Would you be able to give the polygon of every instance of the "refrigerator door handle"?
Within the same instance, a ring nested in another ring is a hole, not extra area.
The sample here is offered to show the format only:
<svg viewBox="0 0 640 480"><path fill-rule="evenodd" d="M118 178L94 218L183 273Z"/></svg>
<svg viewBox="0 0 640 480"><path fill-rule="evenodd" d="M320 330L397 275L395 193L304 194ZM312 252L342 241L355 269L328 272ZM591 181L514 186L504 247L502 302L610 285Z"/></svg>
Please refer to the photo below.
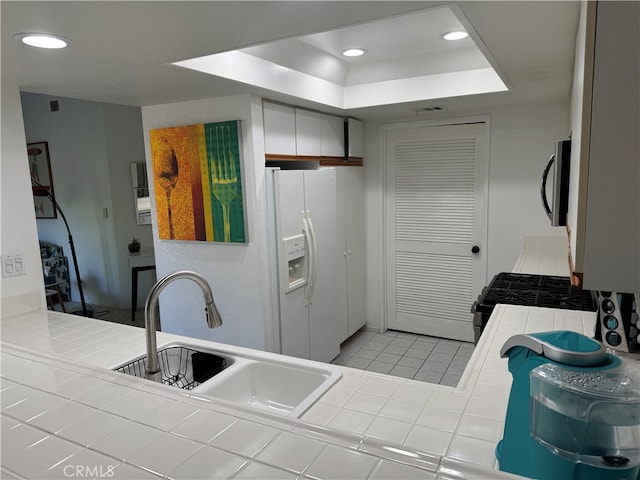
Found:
<svg viewBox="0 0 640 480"><path fill-rule="evenodd" d="M312 272L314 268L313 261L312 248L313 250L312 239L309 224L307 218L307 211L302 211L302 225L303 233L305 237L306 245L307 269L306 273L307 279L305 290L305 306L308 306L310 303L311 289L312 283Z"/></svg>
<svg viewBox="0 0 640 480"><path fill-rule="evenodd" d="M310 260L308 274L308 284L306 292L306 304L309 305L313 303L313 299L317 278L317 248L315 232L309 211L305 211L305 220L307 231L307 237L309 241L309 258Z"/></svg>

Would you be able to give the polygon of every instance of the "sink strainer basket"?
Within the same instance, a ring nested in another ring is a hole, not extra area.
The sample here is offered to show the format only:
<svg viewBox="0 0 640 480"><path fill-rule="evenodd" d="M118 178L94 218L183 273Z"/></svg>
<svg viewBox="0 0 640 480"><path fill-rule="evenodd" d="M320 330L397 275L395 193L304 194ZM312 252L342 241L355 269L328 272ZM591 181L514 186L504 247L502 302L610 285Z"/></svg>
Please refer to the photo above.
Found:
<svg viewBox="0 0 640 480"><path fill-rule="evenodd" d="M162 383L186 390L191 390L223 370L227 365L226 359L217 355L204 352L200 352L186 347L178 346L163 349L158 352L159 365L162 377ZM115 371L122 373L144 378L148 359L144 357L119 367Z"/></svg>

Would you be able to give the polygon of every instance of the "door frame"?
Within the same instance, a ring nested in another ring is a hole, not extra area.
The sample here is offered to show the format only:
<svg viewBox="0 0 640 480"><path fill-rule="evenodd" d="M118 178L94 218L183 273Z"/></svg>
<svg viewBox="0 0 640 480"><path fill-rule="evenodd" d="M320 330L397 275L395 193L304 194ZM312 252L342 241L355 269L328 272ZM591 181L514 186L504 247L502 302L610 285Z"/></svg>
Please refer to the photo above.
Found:
<svg viewBox="0 0 640 480"><path fill-rule="evenodd" d="M487 263L489 250L487 244L488 237L489 203L489 177L491 158L491 132L490 115L473 115L440 119L408 121L381 124L378 128L378 157L377 188L383 194L379 196L378 210L383 218L378 231L381 241L381 247L378 258L379 263L382 267L382 279L380 283L378 292L381 303L379 313L379 332L384 332L388 329L387 277L388 273L387 264L388 242L385 234L389 220L387 216L387 202L388 194L386 190L387 172L386 163L387 133L397 129L402 129L427 127L449 126L476 123L484 123L486 128L487 160L483 174L482 188L484 189L482 210L485 214L481 227L482 258L484 274L484 281L486 285Z"/></svg>

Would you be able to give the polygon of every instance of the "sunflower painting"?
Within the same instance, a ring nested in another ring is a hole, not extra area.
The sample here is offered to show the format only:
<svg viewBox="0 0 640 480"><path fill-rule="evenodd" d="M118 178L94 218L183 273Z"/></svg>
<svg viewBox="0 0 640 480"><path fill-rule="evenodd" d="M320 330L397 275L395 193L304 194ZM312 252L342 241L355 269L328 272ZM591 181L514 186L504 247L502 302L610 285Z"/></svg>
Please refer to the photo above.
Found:
<svg viewBox="0 0 640 480"><path fill-rule="evenodd" d="M192 240L234 243L246 243L246 229L242 187L239 121L224 122L156 129L150 131L150 141L159 238L167 240Z"/></svg>

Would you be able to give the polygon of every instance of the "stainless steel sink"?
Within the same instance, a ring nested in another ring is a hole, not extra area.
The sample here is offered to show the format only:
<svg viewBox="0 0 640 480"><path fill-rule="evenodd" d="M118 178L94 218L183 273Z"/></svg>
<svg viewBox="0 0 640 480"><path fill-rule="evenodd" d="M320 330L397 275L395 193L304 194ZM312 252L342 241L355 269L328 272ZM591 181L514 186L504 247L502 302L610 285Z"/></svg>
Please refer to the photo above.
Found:
<svg viewBox="0 0 640 480"><path fill-rule="evenodd" d="M208 380L232 364L233 360L227 357L201 351L182 345L172 345L157 351L162 383L186 390L191 390ZM146 379L147 359L145 355L114 369L115 371Z"/></svg>

